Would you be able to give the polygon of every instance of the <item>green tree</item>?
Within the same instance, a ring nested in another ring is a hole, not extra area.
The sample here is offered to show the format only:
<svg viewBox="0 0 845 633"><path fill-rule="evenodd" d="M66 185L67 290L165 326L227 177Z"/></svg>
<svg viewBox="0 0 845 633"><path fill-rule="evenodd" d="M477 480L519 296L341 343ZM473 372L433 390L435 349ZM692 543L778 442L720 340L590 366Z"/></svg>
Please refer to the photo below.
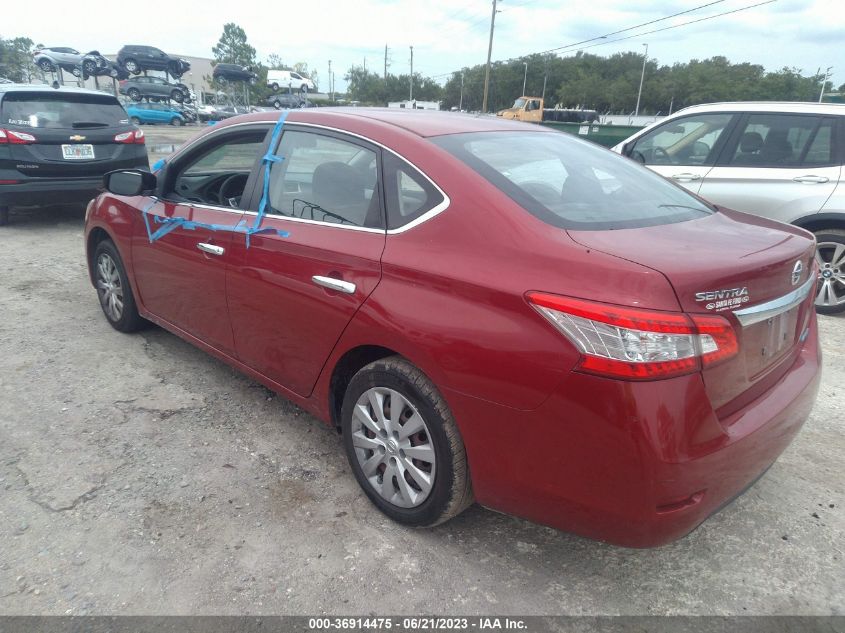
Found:
<svg viewBox="0 0 845 633"><path fill-rule="evenodd" d="M212 47L213 58L216 63L230 63L248 67L259 76L255 84L248 86L249 99L252 103L263 101L270 93L266 86L267 68L257 61L255 48L249 45L245 31L235 23L228 23L224 25L223 32L217 44ZM212 81L212 86L219 91L230 91L234 93L234 87L217 81Z"/></svg>
<svg viewBox="0 0 845 633"><path fill-rule="evenodd" d="M246 33L241 27L234 23L228 23L224 25L223 32L217 44L211 48L215 61L219 63L224 63L239 64L245 66L256 66L257 64L255 48L248 44Z"/></svg>
<svg viewBox="0 0 845 633"><path fill-rule="evenodd" d="M0 38L0 76L18 82L29 83L36 72L32 57L33 41L25 37L17 37L13 39L6 39Z"/></svg>

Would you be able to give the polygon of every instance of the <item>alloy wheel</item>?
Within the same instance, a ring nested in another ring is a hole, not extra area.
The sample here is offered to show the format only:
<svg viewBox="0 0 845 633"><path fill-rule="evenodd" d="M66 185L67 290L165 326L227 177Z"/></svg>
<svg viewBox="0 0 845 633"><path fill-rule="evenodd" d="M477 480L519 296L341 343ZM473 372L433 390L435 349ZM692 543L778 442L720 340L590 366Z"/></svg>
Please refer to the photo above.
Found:
<svg viewBox="0 0 845 633"><path fill-rule="evenodd" d="M421 505L431 494L436 475L436 457L433 441L425 421L415 406L398 391L383 387L374 387L366 391L358 398L353 411L351 427L352 442L357 460L366 479L372 487L384 500L398 507L411 508Z"/></svg>
<svg viewBox="0 0 845 633"><path fill-rule="evenodd" d="M97 289L101 304L109 319L113 321L119 321L123 315L124 297L120 276L114 260L106 253L100 253L97 262Z"/></svg>
<svg viewBox="0 0 845 633"><path fill-rule="evenodd" d="M835 307L845 304L845 244L837 242L818 242L815 256L819 267L817 293L815 305L825 307Z"/></svg>

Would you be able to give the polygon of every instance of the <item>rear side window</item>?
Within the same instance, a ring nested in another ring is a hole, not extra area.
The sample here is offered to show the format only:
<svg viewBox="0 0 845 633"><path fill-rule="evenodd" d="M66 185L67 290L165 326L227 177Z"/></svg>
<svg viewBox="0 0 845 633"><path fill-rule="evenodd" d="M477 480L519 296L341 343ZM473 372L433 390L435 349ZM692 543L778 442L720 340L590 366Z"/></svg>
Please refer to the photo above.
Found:
<svg viewBox="0 0 845 633"><path fill-rule="evenodd" d="M680 222L709 215L713 211L698 199L649 170L607 150L561 133L525 132L487 132L444 136L432 140L464 162L529 212L549 224L563 228L589 230L632 228Z"/></svg>
<svg viewBox="0 0 845 633"><path fill-rule="evenodd" d="M385 190L387 205L388 229L396 229L412 222L445 201L444 197L435 186L417 170L406 162L389 152L385 152L384 156Z"/></svg>
<svg viewBox="0 0 845 633"><path fill-rule="evenodd" d="M814 115L770 114L749 114L739 133L739 140L730 159L726 164L733 166L774 168L779 167L822 166L836 164L833 143L833 119Z"/></svg>
<svg viewBox="0 0 845 633"><path fill-rule="evenodd" d="M272 165L268 193L269 213L333 224L374 228L383 228L381 205L378 189L378 163L376 153L369 148L331 136L294 130L284 131L277 153L285 159Z"/></svg>
<svg viewBox="0 0 845 633"><path fill-rule="evenodd" d="M10 92L6 94L0 106L0 121L5 125L30 128L55 129L78 129L113 126L128 123L128 117L120 103L113 97L105 95L62 93L43 93Z"/></svg>

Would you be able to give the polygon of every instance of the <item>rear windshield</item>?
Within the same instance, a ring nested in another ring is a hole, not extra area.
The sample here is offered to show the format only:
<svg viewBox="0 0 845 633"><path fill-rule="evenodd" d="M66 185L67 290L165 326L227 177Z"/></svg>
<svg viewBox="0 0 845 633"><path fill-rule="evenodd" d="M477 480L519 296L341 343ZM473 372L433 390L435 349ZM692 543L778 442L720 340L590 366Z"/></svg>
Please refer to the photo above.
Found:
<svg viewBox="0 0 845 633"><path fill-rule="evenodd" d="M482 132L438 137L431 140L465 163L531 213L548 224L567 229L600 230L642 227L679 222L709 215L713 211L701 201L642 166L590 143L573 138L564 133L522 132Z"/></svg>
<svg viewBox="0 0 845 633"><path fill-rule="evenodd" d="M128 116L116 98L109 95L57 93L37 93L15 92L6 94L0 106L0 121L5 125L30 128L53 129L73 129L114 126L128 123Z"/></svg>

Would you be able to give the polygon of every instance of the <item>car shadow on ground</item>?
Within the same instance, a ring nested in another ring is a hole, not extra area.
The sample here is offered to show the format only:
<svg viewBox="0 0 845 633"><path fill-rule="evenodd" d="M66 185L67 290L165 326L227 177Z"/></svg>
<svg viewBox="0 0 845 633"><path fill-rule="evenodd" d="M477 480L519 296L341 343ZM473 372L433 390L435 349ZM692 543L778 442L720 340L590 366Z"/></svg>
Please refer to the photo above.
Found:
<svg viewBox="0 0 845 633"><path fill-rule="evenodd" d="M10 211L9 224L6 228L27 229L69 223L77 223L81 226L84 221L86 207L85 203L33 207L12 207Z"/></svg>

